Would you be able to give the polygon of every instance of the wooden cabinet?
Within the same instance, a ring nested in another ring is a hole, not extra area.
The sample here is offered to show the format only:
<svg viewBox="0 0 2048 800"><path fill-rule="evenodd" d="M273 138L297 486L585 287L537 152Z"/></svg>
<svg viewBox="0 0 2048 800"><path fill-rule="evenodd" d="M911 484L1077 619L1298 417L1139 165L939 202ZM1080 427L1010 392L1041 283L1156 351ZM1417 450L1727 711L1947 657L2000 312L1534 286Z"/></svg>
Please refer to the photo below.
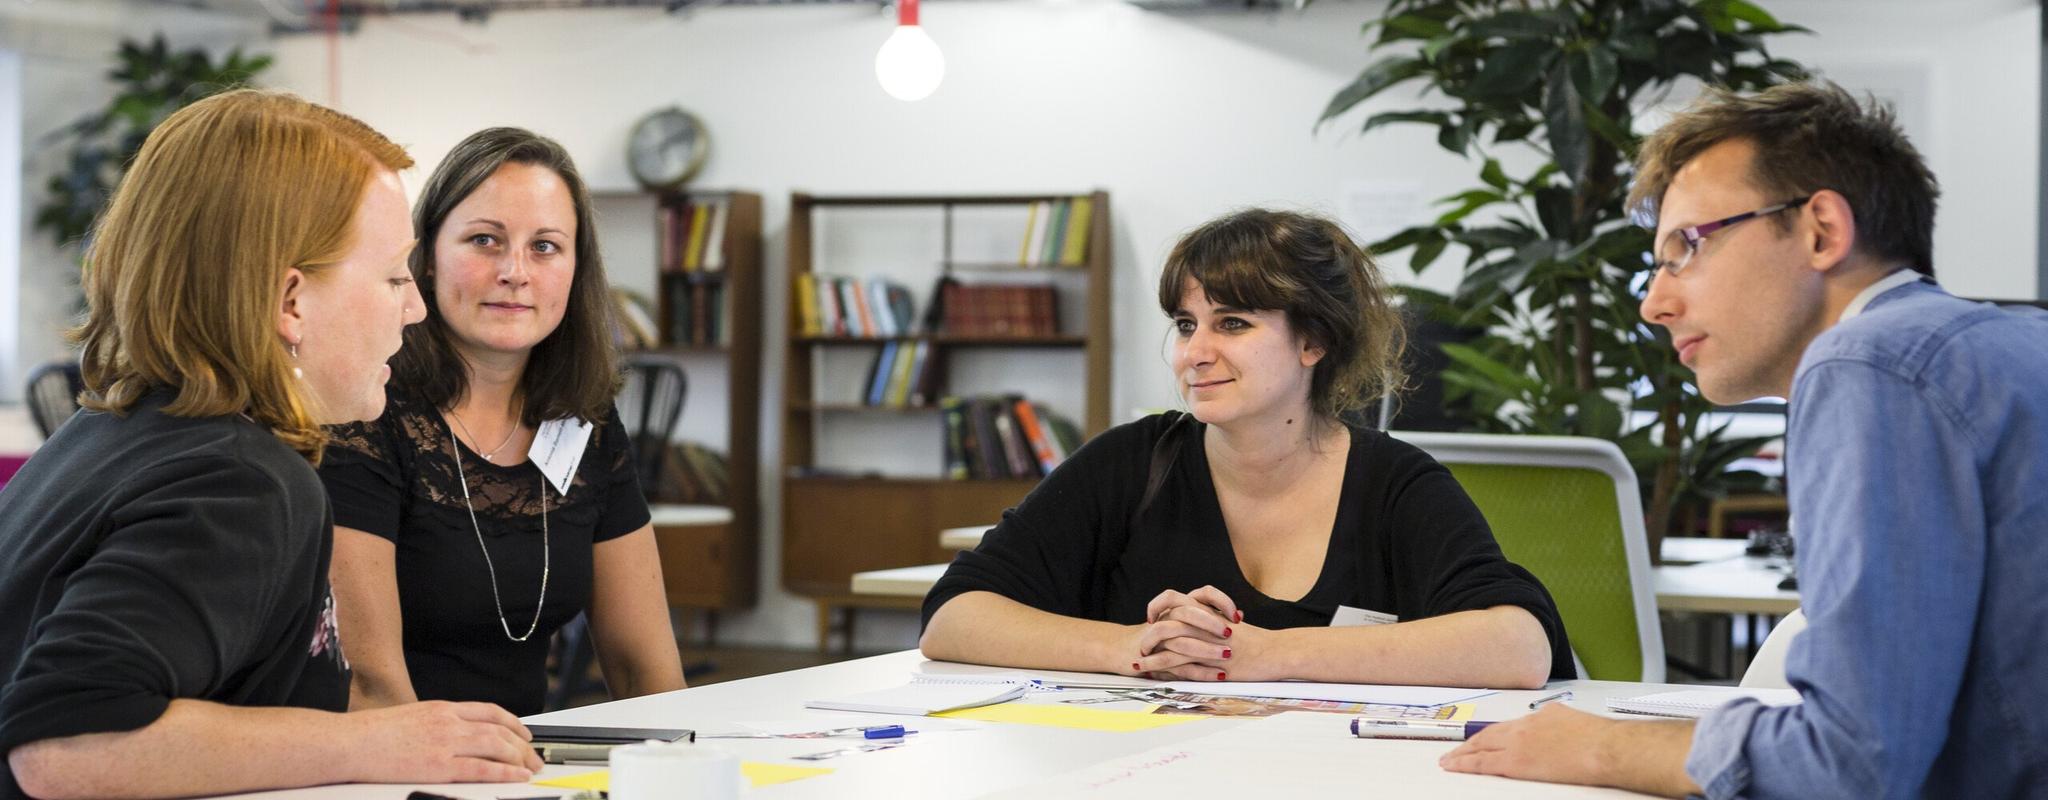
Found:
<svg viewBox="0 0 2048 800"><path fill-rule="evenodd" d="M1084 438L1110 425L1110 313L1112 230L1107 192L1062 195L946 196L824 196L793 194L788 232L790 326L782 414L782 570L786 589L815 598L846 594L854 572L941 562L952 555L940 547L937 534L945 528L992 523L1036 486L1035 478L948 478L946 449L947 427L939 399L946 396L1022 395L1077 423ZM1053 287L1043 294L1056 304L1056 325L1022 332L949 328L930 309L942 278L968 286ZM819 329L805 294L833 276L897 284L910 292L915 324L879 335ZM866 390L891 344L924 350L934 374L928 392L912 392L910 402L873 403ZM1089 208L1084 222L1074 222L1068 249L1039 247L1040 212L1066 203Z"/></svg>
<svg viewBox="0 0 2048 800"><path fill-rule="evenodd" d="M663 354L681 362L689 381L683 422L673 440L697 443L724 456L722 482L725 489L712 508L656 506L655 526L670 605L716 611L750 607L756 601L759 517L760 388L762 352L762 200L758 193L742 191L694 191L659 196L656 205L656 263L652 321L659 344L642 351ZM673 460L664 469L693 466Z"/></svg>

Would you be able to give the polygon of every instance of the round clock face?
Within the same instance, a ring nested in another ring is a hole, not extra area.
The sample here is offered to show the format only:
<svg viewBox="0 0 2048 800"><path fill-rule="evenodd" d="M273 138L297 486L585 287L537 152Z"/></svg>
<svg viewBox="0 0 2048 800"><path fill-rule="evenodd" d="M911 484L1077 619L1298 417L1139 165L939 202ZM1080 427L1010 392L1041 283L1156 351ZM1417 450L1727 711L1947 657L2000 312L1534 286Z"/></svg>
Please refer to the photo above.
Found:
<svg viewBox="0 0 2048 800"><path fill-rule="evenodd" d="M708 153L708 137L700 120L693 115L675 106L652 113L641 119L633 128L628 145L629 167L636 180L651 189L674 189L690 178L702 167Z"/></svg>

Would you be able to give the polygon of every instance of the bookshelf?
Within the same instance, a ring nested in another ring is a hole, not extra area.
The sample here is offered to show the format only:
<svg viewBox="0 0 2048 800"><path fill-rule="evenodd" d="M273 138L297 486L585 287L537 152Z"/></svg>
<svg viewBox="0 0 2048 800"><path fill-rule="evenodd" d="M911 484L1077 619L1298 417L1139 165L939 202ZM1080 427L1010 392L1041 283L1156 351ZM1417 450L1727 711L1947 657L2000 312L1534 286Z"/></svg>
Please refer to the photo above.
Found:
<svg viewBox="0 0 2048 800"><path fill-rule="evenodd" d="M708 625L715 625L715 612L750 607L756 601L759 516L760 399L762 342L762 200L758 193L737 190L664 193L653 197L653 218L651 342L639 351L667 355L682 363L689 382L683 415L673 440L700 443L725 455L724 496L707 509L700 498L682 498L698 505L670 506L655 498L655 526L669 605L711 611ZM702 489L703 480L684 484ZM722 505L730 514L715 513Z"/></svg>
<svg viewBox="0 0 2048 800"><path fill-rule="evenodd" d="M941 529L992 522L1033 488L1039 477L960 477L948 452L948 422L940 398L1022 395L1041 413L1072 421L1082 439L1109 426L1111 225L1106 191L1058 195L825 196L793 193L788 233L790 333L787 346L781 470L783 517L782 573L786 589L828 605L846 599L853 572L946 561L937 534ZM885 385L875 384L891 348L913 360ZM843 299L842 312L870 299L865 311L841 314L845 327L834 325L830 306ZM893 307L892 320L853 325L860 312L876 316ZM1046 221L1057 211L1066 224L1055 231Z"/></svg>

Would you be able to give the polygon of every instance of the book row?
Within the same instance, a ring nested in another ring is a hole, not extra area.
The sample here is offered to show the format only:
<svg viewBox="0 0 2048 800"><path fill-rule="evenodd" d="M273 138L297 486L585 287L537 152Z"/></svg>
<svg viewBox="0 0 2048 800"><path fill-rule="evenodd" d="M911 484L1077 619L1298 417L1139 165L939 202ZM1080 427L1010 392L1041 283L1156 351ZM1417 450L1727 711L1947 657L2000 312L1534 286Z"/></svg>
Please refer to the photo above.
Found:
<svg viewBox="0 0 2048 800"><path fill-rule="evenodd" d="M718 272L724 269L724 239L730 201L724 198L691 198L678 203L664 203L660 208L660 235L659 264L662 272Z"/></svg>
<svg viewBox="0 0 2048 800"><path fill-rule="evenodd" d="M940 400L945 429L944 473L951 479L1039 478L1047 475L1082 443L1079 429L1069 420L1052 413L1043 406L1016 395L963 398L949 396Z"/></svg>

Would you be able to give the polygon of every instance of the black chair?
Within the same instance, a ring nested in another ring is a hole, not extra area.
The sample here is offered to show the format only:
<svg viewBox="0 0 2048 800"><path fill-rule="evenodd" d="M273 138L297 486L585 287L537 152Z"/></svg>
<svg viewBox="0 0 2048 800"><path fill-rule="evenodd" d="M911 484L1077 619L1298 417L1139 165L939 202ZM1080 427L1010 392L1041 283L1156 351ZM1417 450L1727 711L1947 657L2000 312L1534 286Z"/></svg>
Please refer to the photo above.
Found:
<svg viewBox="0 0 2048 800"><path fill-rule="evenodd" d="M626 357L625 379L616 402L622 423L635 445L636 465L643 491L650 500L661 495L661 479L671 437L682 414L688 391L687 375L679 361L672 357L656 354L634 354Z"/></svg>
<svg viewBox="0 0 2048 800"><path fill-rule="evenodd" d="M625 359L624 383L615 402L622 424L633 444L635 464L644 494L651 500L660 494L660 482L669 442L684 407L688 386L687 375L678 359L657 354L629 354ZM566 708L575 695L589 687L589 670L594 657L586 614L580 614L562 628L557 639L559 675L546 700L547 710ZM685 665L685 680L716 668L710 662Z"/></svg>
<svg viewBox="0 0 2048 800"><path fill-rule="evenodd" d="M85 389L80 366L76 361L54 361L41 364L31 372L28 378L25 397L30 414L44 439L48 439L58 427L73 416L78 409L77 398Z"/></svg>

